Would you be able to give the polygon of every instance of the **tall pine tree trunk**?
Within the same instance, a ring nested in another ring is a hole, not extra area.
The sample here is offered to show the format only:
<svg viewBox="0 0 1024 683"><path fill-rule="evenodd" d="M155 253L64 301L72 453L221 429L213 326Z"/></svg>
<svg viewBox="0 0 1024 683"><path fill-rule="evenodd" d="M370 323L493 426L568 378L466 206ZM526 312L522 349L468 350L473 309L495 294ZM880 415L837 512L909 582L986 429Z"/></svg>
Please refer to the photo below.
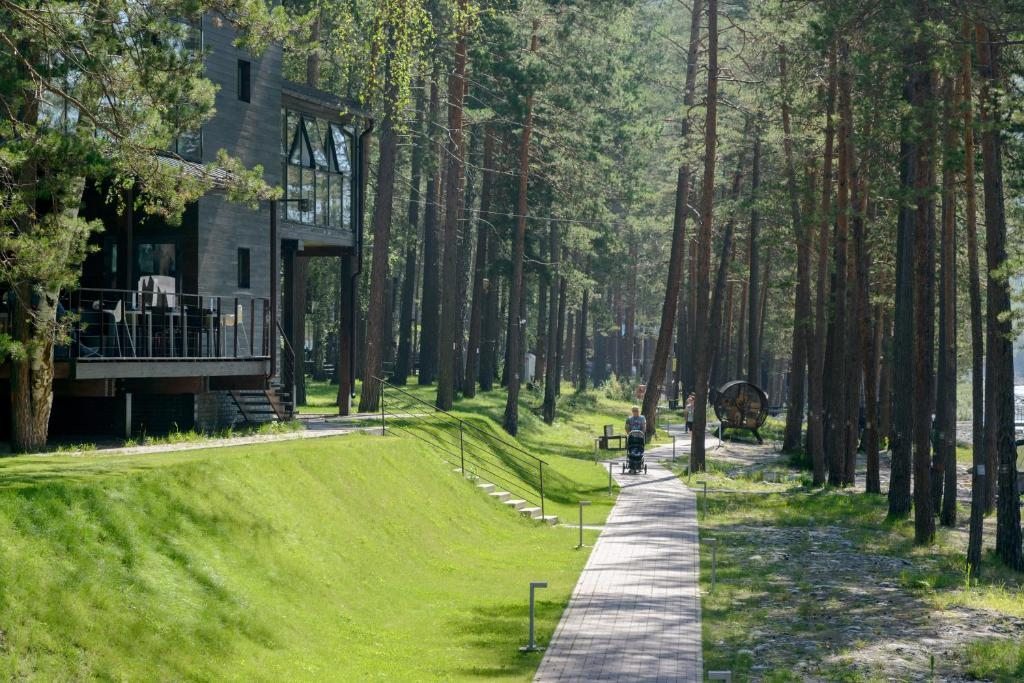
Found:
<svg viewBox="0 0 1024 683"><path fill-rule="evenodd" d="M560 382L559 369L559 360L564 309L564 296L560 295L564 285L560 270L561 253L560 234L558 221L550 221L549 250L551 265L551 279L547 336L547 361L545 369L544 386L543 419L548 424L552 424L555 416L557 396L557 386Z"/></svg>
<svg viewBox="0 0 1024 683"><path fill-rule="evenodd" d="M359 412L374 412L378 409L381 387L375 378L382 377L382 367L385 318L387 306L388 259L396 168L398 137L394 119L398 114L393 109L397 91L393 82L389 81L386 87L390 104L381 123L379 139L379 156L377 186L372 223L374 241L371 266L363 372L363 382L359 405ZM393 79L390 63L385 68L388 79Z"/></svg>
<svg viewBox="0 0 1024 683"><path fill-rule="evenodd" d="M717 148L718 60L717 0L708 0L708 74L704 155L704 171L701 202L701 221L697 243L698 257L695 281L699 323L696 329L695 407L691 448L690 471L702 471L706 470L705 446L711 335L707 305L710 283L710 254L714 207L715 173Z"/></svg>
<svg viewBox="0 0 1024 683"><path fill-rule="evenodd" d="M945 102L943 148L945 153L942 176L941 247L941 276L939 294L939 311L938 384L936 414L938 433L936 453L936 466L932 469L933 491L942 486L941 495L932 495L935 501L942 501L940 519L942 526L952 527L956 526L956 497L957 493L956 466L956 417L957 395L956 289L955 225L956 221L955 173L950 156L957 150L954 108L960 105L955 101L953 82L948 78L942 93Z"/></svg>
<svg viewBox="0 0 1024 683"><path fill-rule="evenodd" d="M935 183L934 158L934 78L929 61L929 50L923 38L919 36L913 44L912 111L918 117L915 134L917 158L914 196L917 202L913 259L914 280L913 395L913 449L915 544L930 544L934 539L935 525L931 483L932 417L934 413L934 274L935 270L934 207L931 190ZM917 18L922 25L927 17L927 0L917 2Z"/></svg>
<svg viewBox="0 0 1024 683"><path fill-rule="evenodd" d="M525 119L519 148L519 180L516 229L513 244L512 277L509 304L510 321L508 347L508 393L503 419L503 428L511 435L517 435L519 422L518 405L521 373L523 368L525 332L520 320L520 312L524 298L524 282L523 267L528 206L529 168L529 152L533 121L533 92L527 96ZM534 20L530 52L536 53L538 46L537 33L540 21Z"/></svg>
<svg viewBox="0 0 1024 683"><path fill-rule="evenodd" d="M1002 114L999 109L997 89L1001 88L1000 57L997 40L986 26L978 25L977 44L982 85L980 119L982 126L982 148L986 234L986 262L988 273L987 299L988 341L988 381L993 399L986 409L986 428L993 436L998 462L996 553L1009 568L1024 570L1024 562L1015 446L1012 342L1011 308L1008 279L1005 271L1007 258L1007 240L1002 163Z"/></svg>
<svg viewBox="0 0 1024 683"><path fill-rule="evenodd" d="M834 47L829 54L829 72L827 92L826 119L823 160L821 214L819 228L816 280L815 325L813 338L808 345L810 361L809 388L808 443L812 463L813 483L817 487L825 484L827 468L824 444L825 430L824 410L825 406L825 358L828 326L826 306L829 279L828 272L829 237L832 209L832 184L834 145L834 112L836 96L836 57Z"/></svg>
<svg viewBox="0 0 1024 683"><path fill-rule="evenodd" d="M686 162L678 168L672 240L666 288L657 340L651 369L643 402L643 414L646 419L648 437L653 436L656 426L657 405L661 394L661 385L666 373L668 360L672 346L672 337L682 279L686 248L686 222L688 210L687 203L690 190L690 168ZM695 99L697 60L700 37L700 23L702 11L702 0L694 0L691 12L691 22L683 105L685 111L691 109ZM684 146L689 136L689 116L684 116L681 133Z"/></svg>
<svg viewBox="0 0 1024 683"><path fill-rule="evenodd" d="M977 205L973 109L972 58L973 28L966 18L962 30L965 46L962 51L961 64L961 89L963 101L963 133L966 229L969 287L972 368L972 490L967 561L972 575L976 575L980 567L988 472L982 474L986 464L985 454L984 399L984 338L981 299L979 258L977 240Z"/></svg>
<svg viewBox="0 0 1024 683"><path fill-rule="evenodd" d="M810 249L808 229L801 216L793 147L787 62L784 45L779 48L780 82L783 93L782 104L783 142L786 178L792 224L797 247L797 279L795 295L791 364L791 387L783 445L784 452L798 452L802 446L801 433L805 403L804 387L807 375L808 337L806 329L810 322ZM752 245L751 274L755 273L753 245ZM748 372L748 381L755 382L749 375L754 374Z"/></svg>
<svg viewBox="0 0 1024 683"><path fill-rule="evenodd" d="M427 180L427 194L424 210L424 236L423 279L421 303L421 324L418 383L422 385L432 384L437 378L441 294L440 269L441 247L439 212L441 197L441 176L442 148L440 136L433 133L440 124L440 97L438 84L439 74L436 68L431 80L427 131L431 141L433 166Z"/></svg>
<svg viewBox="0 0 1024 683"><path fill-rule="evenodd" d="M465 397L475 397L476 387L480 372L480 351L483 324L484 300L488 295L485 285L488 264L490 224L489 219L493 187L494 137L490 125L485 125L483 132L483 175L480 202L480 217L477 229L477 241L473 276L472 297L469 321L469 335L466 352L466 359L462 390Z"/></svg>
<svg viewBox="0 0 1024 683"><path fill-rule="evenodd" d="M421 80L417 82L416 117L413 127L413 146L411 156L411 175L408 208L408 245L406 251L399 324L399 338L393 380L397 385L404 385L412 370L412 366L414 301L416 297L417 264L419 224L419 210L422 199L421 191L422 173L425 141L423 128L424 112L425 105L424 84Z"/></svg>
<svg viewBox="0 0 1024 683"><path fill-rule="evenodd" d="M831 373L828 407L828 441L829 485L840 487L844 482L848 435L848 403L846 394L848 353L847 337L848 295L848 246L850 207L850 176L853 163L851 89L848 45L843 41L839 47L839 66L838 83L839 105L837 206L834 260L834 286L832 291L833 327L828 354Z"/></svg>
<svg viewBox="0 0 1024 683"><path fill-rule="evenodd" d="M459 236L461 224L463 160L464 154L463 106L465 91L465 76L467 56L467 42L464 28L456 40L454 51L454 70L449 78L447 167L445 185L445 215L443 237L441 323L439 334L438 379L435 405L441 410L450 410L453 406L456 377L455 366L461 360L456 357L458 344L457 337L461 335L462 321L458 319L460 310L459 291ZM459 9L465 11L466 0L459 0Z"/></svg>

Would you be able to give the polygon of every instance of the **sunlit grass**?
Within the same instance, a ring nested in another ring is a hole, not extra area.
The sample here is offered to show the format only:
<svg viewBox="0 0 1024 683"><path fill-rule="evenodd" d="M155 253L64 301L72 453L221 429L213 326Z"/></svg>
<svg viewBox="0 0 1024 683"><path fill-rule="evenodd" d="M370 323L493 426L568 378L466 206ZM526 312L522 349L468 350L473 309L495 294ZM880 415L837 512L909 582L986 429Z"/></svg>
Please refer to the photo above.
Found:
<svg viewBox="0 0 1024 683"><path fill-rule="evenodd" d="M539 594L538 631L542 643L548 641L587 555L574 549L576 532L526 520L489 499L439 461L404 439L355 436L144 456L87 455L9 458L0 465L0 679L299 680L458 680L483 678L530 680L540 655L521 655L517 649L526 639L528 581L547 580L550 587Z"/></svg>

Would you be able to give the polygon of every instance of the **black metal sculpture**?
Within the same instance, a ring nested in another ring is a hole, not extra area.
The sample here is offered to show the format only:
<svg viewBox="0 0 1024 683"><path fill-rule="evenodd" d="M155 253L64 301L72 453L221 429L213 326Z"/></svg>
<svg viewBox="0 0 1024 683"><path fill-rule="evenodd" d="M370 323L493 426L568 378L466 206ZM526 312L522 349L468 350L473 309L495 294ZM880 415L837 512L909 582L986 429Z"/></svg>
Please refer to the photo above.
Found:
<svg viewBox="0 0 1024 683"><path fill-rule="evenodd" d="M768 417L768 396L761 388L747 381L737 380L723 385L711 396L715 413L724 428L736 428L750 430L759 443L764 443L758 431Z"/></svg>

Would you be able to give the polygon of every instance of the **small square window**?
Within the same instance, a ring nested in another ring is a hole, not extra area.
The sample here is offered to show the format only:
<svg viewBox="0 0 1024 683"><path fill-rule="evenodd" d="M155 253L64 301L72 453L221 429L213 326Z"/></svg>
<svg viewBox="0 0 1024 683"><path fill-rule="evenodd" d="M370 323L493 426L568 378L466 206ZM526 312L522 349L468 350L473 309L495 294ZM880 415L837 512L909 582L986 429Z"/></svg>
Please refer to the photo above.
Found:
<svg viewBox="0 0 1024 683"><path fill-rule="evenodd" d="M250 249L246 248L239 248L237 253L238 271L238 287L241 289L250 289Z"/></svg>
<svg viewBox="0 0 1024 683"><path fill-rule="evenodd" d="M237 67L238 100L250 103L251 100L251 62L244 60L238 60Z"/></svg>

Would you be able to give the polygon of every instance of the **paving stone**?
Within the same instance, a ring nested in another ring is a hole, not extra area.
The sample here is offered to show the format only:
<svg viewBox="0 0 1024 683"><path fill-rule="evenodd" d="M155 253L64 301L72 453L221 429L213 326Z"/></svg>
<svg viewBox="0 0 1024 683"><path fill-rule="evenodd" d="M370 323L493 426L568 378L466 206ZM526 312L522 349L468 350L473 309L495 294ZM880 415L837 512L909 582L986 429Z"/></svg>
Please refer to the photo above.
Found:
<svg viewBox="0 0 1024 683"><path fill-rule="evenodd" d="M695 495L656 460L672 455L670 447L648 452L648 474L628 475L612 469L622 490L582 574L534 679L539 683L582 681L702 681L703 663L700 637L699 554Z"/></svg>

